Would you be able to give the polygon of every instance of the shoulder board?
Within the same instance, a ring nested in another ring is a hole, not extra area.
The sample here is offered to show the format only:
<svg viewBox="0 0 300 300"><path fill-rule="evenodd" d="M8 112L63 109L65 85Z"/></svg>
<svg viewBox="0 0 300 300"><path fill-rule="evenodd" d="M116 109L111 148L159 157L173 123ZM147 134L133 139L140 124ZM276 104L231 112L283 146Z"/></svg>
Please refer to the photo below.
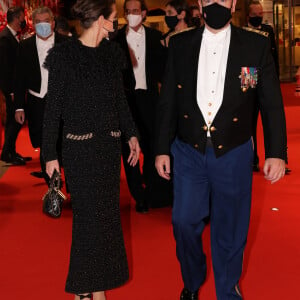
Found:
<svg viewBox="0 0 300 300"><path fill-rule="evenodd" d="M267 37L269 36L269 33L264 31L259 30L249 27L244 26L243 29L247 31L253 32L261 35Z"/></svg>
<svg viewBox="0 0 300 300"><path fill-rule="evenodd" d="M193 27L189 27L182 30L176 32L172 32L169 36L170 38L175 35L182 34L180 33L186 32L192 30L196 28L194 25Z"/></svg>

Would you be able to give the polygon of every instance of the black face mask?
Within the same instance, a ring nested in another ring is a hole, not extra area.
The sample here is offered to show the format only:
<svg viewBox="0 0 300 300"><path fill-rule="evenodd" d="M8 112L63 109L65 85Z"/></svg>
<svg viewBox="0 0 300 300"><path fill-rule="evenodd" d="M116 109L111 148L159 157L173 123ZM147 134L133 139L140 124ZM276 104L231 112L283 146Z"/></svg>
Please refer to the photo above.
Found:
<svg viewBox="0 0 300 300"><path fill-rule="evenodd" d="M219 3L215 3L208 6L203 7L203 17L207 25L212 28L217 30L223 28L229 21L232 17L231 12L231 8L228 8L218 4Z"/></svg>
<svg viewBox="0 0 300 300"><path fill-rule="evenodd" d="M25 20L24 20L20 22L20 27L22 31L26 26L27 25Z"/></svg>
<svg viewBox="0 0 300 300"><path fill-rule="evenodd" d="M197 27L198 29L201 25L201 21L199 17L192 17L191 20L191 25Z"/></svg>
<svg viewBox="0 0 300 300"><path fill-rule="evenodd" d="M254 27L259 27L262 23L263 17L259 16L254 16L256 17L249 17L249 23Z"/></svg>
<svg viewBox="0 0 300 300"><path fill-rule="evenodd" d="M174 29L177 25L179 21L180 20L176 17L178 16L165 16L165 22L167 25L169 29Z"/></svg>

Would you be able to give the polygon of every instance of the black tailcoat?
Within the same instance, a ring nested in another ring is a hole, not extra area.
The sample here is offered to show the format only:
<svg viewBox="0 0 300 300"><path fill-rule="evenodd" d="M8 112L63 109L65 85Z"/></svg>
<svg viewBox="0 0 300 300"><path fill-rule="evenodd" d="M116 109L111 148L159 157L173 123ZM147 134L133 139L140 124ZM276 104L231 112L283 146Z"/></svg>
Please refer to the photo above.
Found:
<svg viewBox="0 0 300 300"><path fill-rule="evenodd" d="M249 140L252 135L253 113L256 102L258 100L261 113L264 131L265 149L266 158L286 158L286 129L285 118L279 81L270 49L269 39L257 33L249 32L231 25L231 34L224 88L223 102L211 126L207 127L202 114L198 106L196 93L197 89L197 79L198 63L203 31L203 28L197 29L176 35L170 40L168 61L160 99L157 109L158 114L157 125L156 154L169 154L172 141L176 136L202 153L206 150L207 130L210 130L215 153L218 157ZM258 72L258 80L255 88L249 87L246 91L242 91L240 75L242 67L255 67Z"/></svg>
<svg viewBox="0 0 300 300"><path fill-rule="evenodd" d="M33 36L20 42L19 49L17 57L16 70L15 93L15 109L25 109L25 114L28 119L28 124L30 137L33 147L41 147L42 137L42 127L45 103L45 99L39 99L31 95L27 94L29 89L39 94L41 87L41 70L36 42L36 35ZM55 32L54 46L59 43L68 39L69 38Z"/></svg>
<svg viewBox="0 0 300 300"><path fill-rule="evenodd" d="M8 95L13 92L13 84L15 67L17 51L18 47L18 42L9 29L5 27L0 34L0 88L4 95Z"/></svg>
<svg viewBox="0 0 300 300"><path fill-rule="evenodd" d="M41 86L41 71L38 54L36 43L36 35L33 36L20 42L20 44L17 58L16 71L15 99L15 109L24 109L25 101L26 97L26 93L29 89L35 92L39 93ZM55 33L55 44L65 41L67 37Z"/></svg>

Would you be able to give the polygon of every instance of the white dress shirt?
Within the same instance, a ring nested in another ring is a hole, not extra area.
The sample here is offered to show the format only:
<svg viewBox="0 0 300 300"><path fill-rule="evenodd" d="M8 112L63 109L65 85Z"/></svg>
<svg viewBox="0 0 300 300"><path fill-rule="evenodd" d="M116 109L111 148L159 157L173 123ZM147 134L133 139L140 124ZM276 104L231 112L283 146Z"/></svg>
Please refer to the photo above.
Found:
<svg viewBox="0 0 300 300"><path fill-rule="evenodd" d="M133 63L133 69L136 82L135 90L140 89L147 90L146 75L145 60L146 62L146 37L145 30L143 26L141 26L137 32L132 29L128 26L129 28L128 32L126 37L128 45L131 49L135 57L135 61Z"/></svg>
<svg viewBox="0 0 300 300"><path fill-rule="evenodd" d="M231 32L231 26L228 26L223 30L215 34L205 28L203 34L200 52L198 69L197 92L197 102L208 128L210 127L222 103L223 99L224 87L227 63ZM207 135L210 136L210 132L208 129Z"/></svg>
<svg viewBox="0 0 300 300"><path fill-rule="evenodd" d="M41 73L41 85L40 92L38 93L29 89L29 93L34 96L40 98L44 98L47 93L48 87L48 70L44 67L44 63L49 51L54 45L54 37L55 39L54 33L46 40L44 40L40 39L36 34L36 43L38 54Z"/></svg>

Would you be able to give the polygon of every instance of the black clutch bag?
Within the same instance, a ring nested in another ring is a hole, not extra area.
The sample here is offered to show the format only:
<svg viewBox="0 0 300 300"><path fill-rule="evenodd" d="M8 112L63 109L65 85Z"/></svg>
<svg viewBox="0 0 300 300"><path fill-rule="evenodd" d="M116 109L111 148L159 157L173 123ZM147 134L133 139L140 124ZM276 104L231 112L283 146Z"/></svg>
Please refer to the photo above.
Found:
<svg viewBox="0 0 300 300"><path fill-rule="evenodd" d="M54 218L58 218L61 216L62 208L63 201L66 200L66 196L61 192L60 188L61 184L61 180L60 173L55 170L54 171L51 178L50 177L49 187L48 191L46 193L43 197L43 213L44 213L50 217Z"/></svg>

